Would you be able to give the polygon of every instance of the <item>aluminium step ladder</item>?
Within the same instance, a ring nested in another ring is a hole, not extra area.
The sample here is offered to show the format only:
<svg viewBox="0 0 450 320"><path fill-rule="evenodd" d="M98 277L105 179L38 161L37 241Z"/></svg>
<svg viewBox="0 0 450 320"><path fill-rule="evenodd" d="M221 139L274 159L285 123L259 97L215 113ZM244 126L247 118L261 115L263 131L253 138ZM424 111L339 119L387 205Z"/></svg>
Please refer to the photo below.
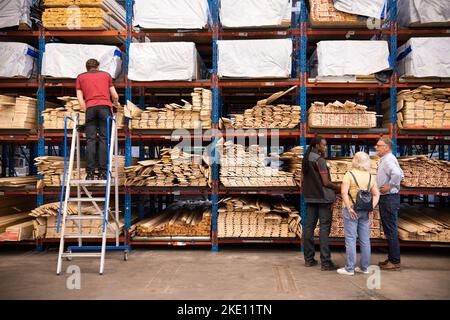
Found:
<svg viewBox="0 0 450 320"><path fill-rule="evenodd" d="M80 132L78 124L79 116L77 112L74 117L66 117L64 127L64 171L60 201L60 205L57 224L57 232L60 233L60 243L57 266L57 275L61 273L63 257L70 261L70 260L77 257L94 258L100 258L100 268L99 273L103 275L106 250L124 250L124 260L128 260L128 252L130 248L127 244L120 246L119 235L120 235L119 214L118 158L114 156L118 154L118 149L116 116L107 118L107 169L106 180L82 180L80 174ZM87 234L83 233L83 221L93 221L98 220L102 221L102 233L97 235ZM67 168L67 129L68 119L73 123L69 163ZM78 234L66 234L66 221L74 221L78 228ZM93 197L92 192L88 190L88 187L105 187L105 192L104 197ZM96 210L96 214L82 214L82 203L91 203ZM106 244L108 227L115 233L115 246L107 246ZM83 239L94 239L96 238L101 239L101 246L83 246ZM78 239L78 246L69 246L67 252L64 252L65 239ZM77 214L73 215L68 214L69 203L77 203ZM114 183L114 208L110 208L111 183ZM72 179L72 174L75 161L76 157L76 179ZM71 196L71 187L76 187L77 197ZM111 227L115 224L115 228Z"/></svg>

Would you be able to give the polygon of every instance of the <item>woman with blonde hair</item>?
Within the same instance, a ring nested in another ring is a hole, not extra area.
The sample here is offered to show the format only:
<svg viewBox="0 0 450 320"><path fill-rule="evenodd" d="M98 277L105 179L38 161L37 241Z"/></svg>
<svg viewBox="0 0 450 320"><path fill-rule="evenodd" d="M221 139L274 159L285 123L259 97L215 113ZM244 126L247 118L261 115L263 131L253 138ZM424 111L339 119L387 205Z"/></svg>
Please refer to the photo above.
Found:
<svg viewBox="0 0 450 320"><path fill-rule="evenodd" d="M371 176L370 170L371 166L371 160L368 154L364 152L357 152L352 159L352 169L345 174L341 187L342 203L342 212L344 220L345 243L346 249L346 266L337 270L338 274L352 275L356 272L369 273L368 269L370 262L371 249L370 244L370 224L373 217L373 209L378 203L380 195L375 178ZM356 263L356 239L359 238L361 255L360 262L360 267L355 267ZM361 208L372 208L370 209L359 209Z"/></svg>

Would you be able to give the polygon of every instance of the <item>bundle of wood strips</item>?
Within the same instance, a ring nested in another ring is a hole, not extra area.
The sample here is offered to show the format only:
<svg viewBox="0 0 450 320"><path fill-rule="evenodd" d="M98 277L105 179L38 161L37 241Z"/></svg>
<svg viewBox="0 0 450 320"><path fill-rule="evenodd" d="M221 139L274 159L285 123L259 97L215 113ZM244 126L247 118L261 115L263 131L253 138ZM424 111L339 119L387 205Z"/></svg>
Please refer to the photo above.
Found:
<svg viewBox="0 0 450 320"><path fill-rule="evenodd" d="M397 158L404 173L404 178L402 181L402 185L406 187L436 188L450 188L450 162L448 161L431 159L424 155L419 156L401 157Z"/></svg>
<svg viewBox="0 0 450 320"><path fill-rule="evenodd" d="M209 237L211 232L211 201L183 201L173 203L161 212L153 217L143 220L132 226L130 231L132 236L148 237L163 236L205 236Z"/></svg>
<svg viewBox="0 0 450 320"><path fill-rule="evenodd" d="M422 86L413 90L403 90L398 93L397 98L397 123L400 129L450 129L450 88L433 88L429 86ZM383 104L384 114L385 118L389 119L390 104L388 99ZM388 126L387 121L384 126Z"/></svg>
<svg viewBox="0 0 450 320"><path fill-rule="evenodd" d="M264 152L263 148L257 145L253 145L249 146L247 151L245 146L228 141L224 142L221 138L217 143L217 148L221 156L220 179L221 183L226 187L257 187L286 186L284 187L297 186L292 173L283 171L278 168L273 168L266 165L267 156Z"/></svg>
<svg viewBox="0 0 450 320"><path fill-rule="evenodd" d="M218 237L225 238L289 238L301 236L300 216L297 210L292 206L286 203L286 201L278 197L230 197L221 200L218 212Z"/></svg>
<svg viewBox="0 0 450 320"><path fill-rule="evenodd" d="M316 27L367 27L367 18L339 11L335 9L334 5L333 0L309 0L310 6L310 20L311 26Z"/></svg>
<svg viewBox="0 0 450 320"><path fill-rule="evenodd" d="M33 185L35 185L37 181L37 176L26 176L24 177L14 177L0 178L0 187L11 188L16 188L28 186Z"/></svg>
<svg viewBox="0 0 450 320"><path fill-rule="evenodd" d="M0 129L36 129L38 125L37 118L37 100L33 98L23 96L15 97L10 96L0 95Z"/></svg>
<svg viewBox="0 0 450 320"><path fill-rule="evenodd" d="M292 173L296 182L300 187L302 179L302 170L303 150L303 146L298 146L293 148L292 148L285 152L281 154L280 158L285 164L286 171Z"/></svg>
<svg viewBox="0 0 450 320"><path fill-rule="evenodd" d="M23 196L0 196L0 241L14 241L29 240L33 239L33 223L32 219L29 215L30 211L35 207L35 198Z"/></svg>
<svg viewBox="0 0 450 320"><path fill-rule="evenodd" d="M326 105L322 102L314 102L308 111L308 126L311 128L371 128L376 127L376 112L366 111L367 107L350 101L343 103L336 101L335 102L326 104Z"/></svg>
<svg viewBox="0 0 450 320"><path fill-rule="evenodd" d="M164 108L148 107L143 111L129 101L125 108L125 116L132 119L131 124L133 129L204 129L211 128L212 93L210 89L195 88L191 94L192 98L192 103L182 99L184 105L180 105L176 103L166 104Z"/></svg>
<svg viewBox="0 0 450 320"><path fill-rule="evenodd" d="M160 186L158 187L173 186L185 187L194 186L207 186L210 176L209 169L207 165L208 162L203 159L201 155L190 154L178 148L171 149L162 149L160 159L139 161L136 165L125 168L125 173L126 177L125 186Z"/></svg>
<svg viewBox="0 0 450 320"><path fill-rule="evenodd" d="M348 157L343 157L341 158L335 158L327 160L326 161L329 168L332 182L342 182L343 179L346 172L350 171L352 168L352 158ZM373 175L373 179L376 175L379 161L379 156L371 156L371 169L370 173Z"/></svg>

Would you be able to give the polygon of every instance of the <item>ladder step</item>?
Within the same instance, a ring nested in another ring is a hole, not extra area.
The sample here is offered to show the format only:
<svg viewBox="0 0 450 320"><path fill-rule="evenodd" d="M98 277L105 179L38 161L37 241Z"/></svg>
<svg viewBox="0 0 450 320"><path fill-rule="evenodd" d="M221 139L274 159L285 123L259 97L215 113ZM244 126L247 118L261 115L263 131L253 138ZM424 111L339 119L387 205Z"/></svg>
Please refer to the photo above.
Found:
<svg viewBox="0 0 450 320"><path fill-rule="evenodd" d="M74 215L68 215L67 217L66 215L66 220L102 220L104 219L103 215L80 215L82 216Z"/></svg>
<svg viewBox="0 0 450 320"><path fill-rule="evenodd" d="M101 253L80 253L76 252L78 253L63 253L62 256L63 258L70 257L80 257L80 258L84 257L88 258L93 257L91 258L97 257L101 257Z"/></svg>
<svg viewBox="0 0 450 320"><path fill-rule="evenodd" d="M64 238L71 239L76 239L80 238L84 239L88 238L101 238L104 236L100 235L96 235L78 234L71 234L69 235L64 235Z"/></svg>
<svg viewBox="0 0 450 320"><path fill-rule="evenodd" d="M91 198L85 197L80 198L74 197L76 198L69 198L68 201L71 202L105 202L105 198L103 197L95 197Z"/></svg>
<svg viewBox="0 0 450 320"><path fill-rule="evenodd" d="M71 180L71 184L72 186L81 185L106 185L106 180Z"/></svg>

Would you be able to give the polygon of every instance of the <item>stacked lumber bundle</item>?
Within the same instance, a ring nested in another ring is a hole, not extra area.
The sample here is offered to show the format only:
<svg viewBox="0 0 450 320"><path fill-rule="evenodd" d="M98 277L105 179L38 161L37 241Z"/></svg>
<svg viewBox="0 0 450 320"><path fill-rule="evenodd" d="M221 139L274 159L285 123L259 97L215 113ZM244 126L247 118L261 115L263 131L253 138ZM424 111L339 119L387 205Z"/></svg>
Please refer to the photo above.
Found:
<svg viewBox="0 0 450 320"><path fill-rule="evenodd" d="M431 159L424 155L417 156L403 157L398 158L399 163L404 173L404 178L402 181L402 186L407 187L434 188L450 188L450 162L448 161Z"/></svg>
<svg viewBox="0 0 450 320"><path fill-rule="evenodd" d="M33 222L33 239L50 238L59 238L60 234L57 231L57 222L59 210L59 202L55 202L53 203L48 203L33 210L28 214L36 219ZM81 220L82 234L91 235L101 235L102 233L103 220ZM103 206L99 206L101 212L98 212L96 208L91 204L87 203L82 203L81 210L81 215L97 215L103 213ZM80 234L79 225L79 221L69 220L66 223L66 234ZM68 215L78 215L78 205L75 203L68 203ZM107 229L107 237L114 237L117 226L115 223L109 223ZM124 224L122 220L119 223L119 229L122 230Z"/></svg>
<svg viewBox="0 0 450 320"><path fill-rule="evenodd" d="M332 221L331 228L330 237L337 238L341 238L345 237L344 226L344 220L342 212L342 199L340 195L338 195L333 207ZM382 238L381 221L379 210L378 206L374 209L373 218L371 221L370 228L370 238L374 239L378 239ZM314 234L318 238L320 231L319 225L317 225Z"/></svg>
<svg viewBox="0 0 450 320"><path fill-rule="evenodd" d="M218 212L218 237L225 238L290 238L300 236L301 234L300 218L299 213L294 207L286 203L282 198L272 197L229 197L221 200Z"/></svg>
<svg viewBox="0 0 450 320"><path fill-rule="evenodd" d="M348 157L344 157L342 158L334 158L326 161L329 168L331 177L331 181L337 183L342 181L346 172L350 171L352 167L352 158ZM370 172L374 178L376 176L379 160L379 156L371 156L371 168Z"/></svg>
<svg viewBox="0 0 450 320"><path fill-rule="evenodd" d="M32 197L16 196L10 196L6 197L0 197L0 241L11 241L32 240L33 238L32 231L33 233L33 223L32 219L29 215L30 210L34 208L35 201Z"/></svg>
<svg viewBox="0 0 450 320"><path fill-rule="evenodd" d="M334 101L336 102L325 104L322 102L313 102L308 112L308 126L311 128L371 128L376 127L376 112L367 111L367 106L362 105L349 101L342 103L338 101Z"/></svg>
<svg viewBox="0 0 450 320"><path fill-rule="evenodd" d="M132 226L130 231L132 236L147 237L170 236L203 236L210 237L211 229L211 201L184 201L182 202L177 202L170 205L164 210L156 216L143 220Z"/></svg>
<svg viewBox="0 0 450 320"><path fill-rule="evenodd" d="M161 151L162 158L158 159L139 161L136 165L125 168L125 186L143 186L174 187L172 186L184 187L197 186L195 187L207 186L209 177L209 170L207 166L203 161L202 156L188 153L178 148L168 149L166 148Z"/></svg>
<svg viewBox="0 0 450 320"><path fill-rule="evenodd" d="M400 240L413 241L445 242L450 242L450 210L441 207L440 209L402 204L402 205L399 211L398 224L398 231Z"/></svg>
<svg viewBox="0 0 450 320"><path fill-rule="evenodd" d="M302 176L302 169L303 151L303 147L301 146L297 146L281 154L280 158L279 159L285 162L285 167L287 168L284 170L293 174L295 180L299 186L301 186Z"/></svg>
<svg viewBox="0 0 450 320"><path fill-rule="evenodd" d="M127 117L132 118L131 124L133 129L197 129L201 128L206 129L211 127L212 93L210 89L195 88L191 94L192 98L192 103L182 99L184 105L180 105L176 103L166 104L164 108L148 107L143 111L129 101L127 104L125 114Z"/></svg>
<svg viewBox="0 0 450 320"><path fill-rule="evenodd" d="M15 97L0 95L0 129L36 129L38 125L37 120L37 100L33 98L23 96Z"/></svg>
<svg viewBox="0 0 450 320"><path fill-rule="evenodd" d="M37 181L37 177L35 176L26 176L22 177L14 177L0 178L0 187L9 188L14 188L25 187L31 185L35 185Z"/></svg>
<svg viewBox="0 0 450 320"><path fill-rule="evenodd" d="M116 30L123 29L125 22L125 12L123 7L114 0L44 0L45 11L43 12L42 19L44 28L51 30Z"/></svg>
<svg viewBox="0 0 450 320"><path fill-rule="evenodd" d="M220 180L225 187L292 187L297 185L291 172L286 172L266 165L266 156L263 149L258 145L253 145L249 146L247 151L245 146L228 141L226 142L221 138L217 143L218 150L220 150L221 157Z"/></svg>
<svg viewBox="0 0 450 320"><path fill-rule="evenodd" d="M337 10L334 6L333 0L309 0L310 6L310 20L311 26L316 27L367 27L367 18L352 14L347 13Z"/></svg>
<svg viewBox="0 0 450 320"><path fill-rule="evenodd" d="M427 86L422 86L413 90L403 90L398 93L397 98L397 123L400 129L450 129L450 88L434 88ZM389 115L389 99L383 103L384 114Z"/></svg>
<svg viewBox="0 0 450 320"><path fill-rule="evenodd" d="M43 175L43 179L38 182L38 188L42 188L44 186L61 186L62 184L64 169L64 157L54 156L43 156L35 158L35 164L37 167L39 174ZM124 156L119 156L114 156L113 161L113 165L116 158L117 157L118 163L118 169L119 185L123 185L125 179L124 166L125 160ZM81 160L80 167L80 177L83 181L86 177L86 162ZM72 173L72 179L77 179L76 160L74 166ZM67 165L68 167L68 160Z"/></svg>

